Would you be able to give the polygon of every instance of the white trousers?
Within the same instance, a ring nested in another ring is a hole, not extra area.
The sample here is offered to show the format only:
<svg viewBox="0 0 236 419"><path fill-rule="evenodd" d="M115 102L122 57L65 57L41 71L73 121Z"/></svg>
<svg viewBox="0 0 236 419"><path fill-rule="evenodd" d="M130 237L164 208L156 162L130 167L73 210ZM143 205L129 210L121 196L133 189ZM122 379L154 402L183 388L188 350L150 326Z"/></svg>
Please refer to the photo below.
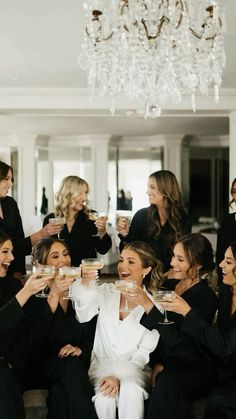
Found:
<svg viewBox="0 0 236 419"><path fill-rule="evenodd" d="M101 395L101 393L97 393L93 398L97 415L99 419L116 419L116 407L118 410L118 419L144 419L144 400L145 392L143 388L136 384L131 382L132 383L120 383L120 390L118 398L112 398L106 397Z"/></svg>

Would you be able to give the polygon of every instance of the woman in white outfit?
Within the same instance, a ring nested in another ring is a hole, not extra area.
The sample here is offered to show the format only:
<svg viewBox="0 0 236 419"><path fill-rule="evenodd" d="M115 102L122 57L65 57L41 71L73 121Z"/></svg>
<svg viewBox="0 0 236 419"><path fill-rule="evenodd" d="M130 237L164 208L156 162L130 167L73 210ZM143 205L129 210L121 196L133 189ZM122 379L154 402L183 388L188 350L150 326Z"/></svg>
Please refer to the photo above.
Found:
<svg viewBox="0 0 236 419"><path fill-rule="evenodd" d="M113 283L103 284L97 287L88 286L91 278L91 273L83 271L83 280L73 283L72 292L77 319L81 322L86 322L98 314L98 318L89 374L95 389L94 401L97 414L99 419L116 419L116 409L118 409L118 419L144 419L144 400L148 398L148 390L150 390L150 371L147 365L149 361L149 355L155 348L159 339L159 333L155 330L150 332L139 323L145 309L141 306L130 305L131 312L124 312L125 302L125 295L119 291ZM119 278L123 280L135 280L139 288L142 286L151 299L149 292L156 288L157 280L161 277L159 263L156 259L155 254L149 245L137 240L126 245L122 251L118 265Z"/></svg>

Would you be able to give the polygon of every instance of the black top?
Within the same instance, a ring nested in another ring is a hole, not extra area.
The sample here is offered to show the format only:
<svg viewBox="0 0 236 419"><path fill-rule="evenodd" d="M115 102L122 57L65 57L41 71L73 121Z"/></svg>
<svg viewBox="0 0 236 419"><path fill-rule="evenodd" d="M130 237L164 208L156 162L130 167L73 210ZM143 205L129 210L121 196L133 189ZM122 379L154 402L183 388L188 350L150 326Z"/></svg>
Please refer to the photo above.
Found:
<svg viewBox="0 0 236 419"><path fill-rule="evenodd" d="M30 254L32 249L30 237L25 238L22 223L22 221L17 204L15 200L11 197L7 196L5 198L1 198L1 204L3 216L3 220L0 216L0 229L9 235L12 240L13 246L13 250L14 260L9 267L8 272L9 274L13 274L15 272L20 272L24 275L26 273L25 266L25 256Z"/></svg>
<svg viewBox="0 0 236 419"><path fill-rule="evenodd" d="M0 357L5 359L6 362L11 364L13 368L18 375L22 372L26 362L27 334L27 330L24 313L18 302L14 297L22 287L20 280L8 276L0 279Z"/></svg>
<svg viewBox="0 0 236 419"><path fill-rule="evenodd" d="M161 261L163 265L163 271L166 272L170 267L170 263L172 255L172 248L175 242L173 229L170 224L168 220L161 228L160 233L157 237L150 236L148 233L148 209L149 207L138 210L135 214L132 220L128 236L123 238L120 234L119 236L124 245L125 242L130 242L136 240L141 240L150 244L155 252L157 259ZM187 213L183 213L180 222L180 236L190 233L192 226L191 221Z"/></svg>
<svg viewBox="0 0 236 419"><path fill-rule="evenodd" d="M71 260L71 264L74 266L79 266L82 259L87 258L93 258L97 257L96 252L103 254L107 253L110 248L112 244L111 237L107 233L100 239L97 235L96 237L97 231L94 221L88 219L86 215L83 211L79 211L77 215L73 227L69 233L66 223L64 226L60 234L60 238L63 239L69 248ZM52 213L47 215L44 219L43 225L45 225L49 222L49 218L55 217L54 213Z"/></svg>
<svg viewBox="0 0 236 419"><path fill-rule="evenodd" d="M231 316L230 312L231 308L232 294L229 286L222 284L220 287L218 321L218 328L214 325L210 325L193 309L187 314L182 324L182 330L207 347L214 354L220 358L217 364L220 377L226 378L224 377L236 376L236 312Z"/></svg>
<svg viewBox="0 0 236 419"><path fill-rule="evenodd" d="M235 213L229 214L223 219L221 226L218 231L217 234L216 258L218 273L219 278L222 278L222 272L220 268L219 269L219 264L224 258L224 254L229 245L233 242L236 242L236 211Z"/></svg>
<svg viewBox="0 0 236 419"><path fill-rule="evenodd" d="M181 368L188 365L195 366L211 365L213 363L212 356L202 345L191 338L189 334L185 333L182 328L184 317L175 313L168 312L168 318L174 321L174 324L164 325L158 323L163 320L163 315L155 305L147 316L145 313L141 320L141 324L150 330L157 329L160 334L160 339L157 347L151 356L151 364L162 363L165 367L176 368ZM218 300L216 296L208 286L207 282L203 280L191 287L182 294L182 297L195 309L199 316L209 323L212 323L218 304ZM176 280L166 280L166 289L174 290L177 282Z"/></svg>
<svg viewBox="0 0 236 419"><path fill-rule="evenodd" d="M55 312L53 314L46 299L38 298L33 296L25 306L25 309L28 320L30 332L29 355L29 365L32 367L33 375L30 379L33 385L39 385L44 382L45 375L48 368L52 367L51 360L58 357L59 350L68 343L74 346L78 346L83 350L80 359L88 369L89 366L95 331L97 317L86 323L79 323L76 319L74 310L70 301L68 301L68 307L65 313L59 303Z"/></svg>

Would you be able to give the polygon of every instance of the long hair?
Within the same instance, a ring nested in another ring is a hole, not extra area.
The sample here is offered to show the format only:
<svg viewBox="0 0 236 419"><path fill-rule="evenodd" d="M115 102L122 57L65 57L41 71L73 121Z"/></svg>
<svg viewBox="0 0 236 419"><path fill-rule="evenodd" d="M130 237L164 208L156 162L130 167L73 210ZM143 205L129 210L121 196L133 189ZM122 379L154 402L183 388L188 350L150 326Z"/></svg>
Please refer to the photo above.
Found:
<svg viewBox="0 0 236 419"><path fill-rule="evenodd" d="M163 196L165 199L166 210L167 216L168 221L173 230L173 239L172 237L173 244L181 235L181 220L183 216L186 212L183 205L182 196L178 182L175 175L171 171L165 170L160 170L152 173L149 177L154 179L158 190ZM156 237L160 234L161 228L160 217L157 209L155 205L151 205L148 209L148 235Z"/></svg>
<svg viewBox="0 0 236 419"><path fill-rule="evenodd" d="M227 332L230 327L231 313L232 300L232 296L231 287L220 282L219 287L219 306L217 322L219 329L223 332ZM236 242L232 242L227 248L230 248L232 252L235 261L236 263ZM236 266L233 271L233 274L236 280Z"/></svg>
<svg viewBox="0 0 236 419"><path fill-rule="evenodd" d="M234 178L233 183L232 181L230 192L232 197L233 193L233 188L236 187L236 178ZM233 197L229 203L229 207L231 207L231 206L234 201Z"/></svg>
<svg viewBox="0 0 236 419"><path fill-rule="evenodd" d="M201 265L201 268L199 270L199 280L204 279L205 276L209 276L213 271L215 267L214 259L214 255L212 246L209 240L203 235L199 233L191 233L180 238L175 244L180 243L182 244L185 254L190 266L189 273L191 269L197 275L197 265Z"/></svg>
<svg viewBox="0 0 236 419"><path fill-rule="evenodd" d="M88 193L89 191L89 187L87 182L83 179L77 176L72 176L72 175L64 178L62 181L59 189L55 196L55 215L58 216L67 218L70 212L69 208L72 200L77 198L80 194L85 186ZM85 203L83 210L87 214L87 203Z"/></svg>
<svg viewBox="0 0 236 419"><path fill-rule="evenodd" d="M13 174L13 170L12 166L11 166L0 160L0 181L6 178L10 169L11 172L12 174L12 182L14 182Z"/></svg>
<svg viewBox="0 0 236 419"><path fill-rule="evenodd" d="M160 286L163 280L163 278L161 262L157 260L155 253L149 244L137 240L126 244L123 249L129 249L135 252L139 257L141 261L142 267L145 268L152 267L151 271L144 277L143 283L148 291L151 293L155 292Z"/></svg>
<svg viewBox="0 0 236 419"><path fill-rule="evenodd" d="M69 251L67 244L63 241L60 239L49 236L39 240L33 247L31 257L32 255L32 265L37 265L37 263L41 264L42 265L46 265L47 263L47 259L49 255L52 245L57 242L63 244L64 247Z"/></svg>

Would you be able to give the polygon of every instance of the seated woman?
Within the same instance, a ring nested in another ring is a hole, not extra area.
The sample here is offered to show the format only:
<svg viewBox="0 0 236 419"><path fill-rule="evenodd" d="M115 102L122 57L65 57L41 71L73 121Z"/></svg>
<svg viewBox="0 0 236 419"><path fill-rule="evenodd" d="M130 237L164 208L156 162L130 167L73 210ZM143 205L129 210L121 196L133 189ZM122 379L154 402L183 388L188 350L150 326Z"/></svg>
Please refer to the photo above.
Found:
<svg viewBox="0 0 236 419"><path fill-rule="evenodd" d="M68 286L74 279L57 275L48 284L49 289L48 298L32 298L27 308L27 312L31 336L30 347L29 380L33 386L47 388L49 392L48 403L48 419L93 419L97 418L92 400L93 390L88 377L88 370L95 331L96 317L84 324L78 323L70 300L64 298L67 292ZM32 254L34 264L49 265L59 268L63 266L70 266L71 261L66 244L59 239L48 237L41 240L34 246Z"/></svg>
<svg viewBox="0 0 236 419"><path fill-rule="evenodd" d="M14 259L12 252L14 247L9 237L5 232L0 232L0 406L1 418L6 419L24 419L25 415L22 395L24 370L26 362L27 336L27 331L25 325L25 316L22 308L29 298L34 294L45 288L48 278L41 279L37 279L35 273L28 279L23 288L19 279L7 276L7 270L10 264Z"/></svg>
<svg viewBox="0 0 236 419"><path fill-rule="evenodd" d="M220 284L219 296L218 327L210 325L201 318L194 308L184 299L179 296L171 303L165 303L165 309L178 313L184 317L182 325L182 330L204 345L217 357L218 383L216 387L208 398L204 419L235 419L236 417L236 321L236 241L226 249L224 260L220 264L223 276L223 284Z"/></svg>
<svg viewBox="0 0 236 419"><path fill-rule="evenodd" d="M141 304L146 312L141 320L141 324L150 330L157 329L160 334L160 339L157 347L151 357L151 363L153 367L153 391L147 404L147 418L176 419L189 419L188 401L194 398L200 397L208 393L214 382L215 376L213 361L210 353L182 330L183 317L177 314L172 313L167 317L174 322L163 326L163 315L153 303L141 289L137 296L128 297L131 302ZM175 279L167 280L162 284L169 290L174 290L177 295L182 295L195 309L205 321L211 323L214 317L218 301L216 296L208 286L206 276L214 269L213 252L210 242L202 234L193 233L179 239L174 246L171 264Z"/></svg>
<svg viewBox="0 0 236 419"><path fill-rule="evenodd" d="M105 284L95 287L88 285L93 276L84 270L83 275L83 281L73 283L72 290L77 318L80 321L88 321L98 314L98 319L89 375L94 385L96 394L93 399L97 413L99 419L116 419L116 408L118 408L118 419L144 419L144 401L148 396L148 391L150 387L150 371L147 367L150 352L154 350L160 337L157 331L150 332L139 323L144 311L143 307L130 304L130 312L126 312L125 297L113 283ZM118 265L119 280L123 280L123 286L130 280L136 281L137 285L144 288L144 293L151 297L150 292L159 275L159 265L151 248L145 243L137 241L127 244L122 251Z"/></svg>

